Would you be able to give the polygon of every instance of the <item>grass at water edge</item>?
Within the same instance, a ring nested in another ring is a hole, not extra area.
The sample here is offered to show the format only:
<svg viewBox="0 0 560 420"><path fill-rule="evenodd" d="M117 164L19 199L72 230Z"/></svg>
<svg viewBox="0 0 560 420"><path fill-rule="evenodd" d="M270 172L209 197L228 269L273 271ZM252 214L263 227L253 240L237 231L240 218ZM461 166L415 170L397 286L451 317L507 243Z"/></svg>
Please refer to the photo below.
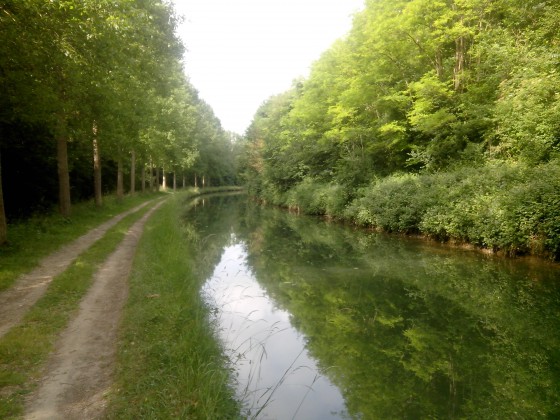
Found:
<svg viewBox="0 0 560 420"><path fill-rule="evenodd" d="M177 194L166 202L148 222L138 248L130 281L130 291L128 303L125 310L120 340L116 382L107 414L108 418L119 419L157 418L227 419L239 418L240 406L234 396L234 391L230 385L230 371L221 347L214 335L210 320L209 311L200 294L201 283L192 275L186 236L182 231L180 217L184 212L187 195Z"/></svg>

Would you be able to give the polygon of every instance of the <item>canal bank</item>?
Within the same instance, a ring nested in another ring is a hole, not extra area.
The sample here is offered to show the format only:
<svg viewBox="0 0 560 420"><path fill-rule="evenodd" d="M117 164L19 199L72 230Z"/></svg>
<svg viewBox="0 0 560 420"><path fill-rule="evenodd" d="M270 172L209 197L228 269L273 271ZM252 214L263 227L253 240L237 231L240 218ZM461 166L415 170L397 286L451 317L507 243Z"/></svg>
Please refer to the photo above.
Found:
<svg viewBox="0 0 560 420"><path fill-rule="evenodd" d="M181 232L185 245L175 258L189 268L189 276L176 281L190 295L202 296L205 309L197 315L187 297L167 285L165 269L150 271L145 288L138 296L138 301L160 308L139 322L157 341L150 350L143 351L159 363L151 379L141 381L150 393L166 395L184 405L193 404L192 389L175 383L177 372L164 366L173 358L183 365L179 371L192 369L192 352L186 347L170 358L169 354L177 338L190 334L192 317L203 322L218 351L210 363L215 376L220 377L223 400L232 402L231 412L246 418L325 418L325 413L311 413L322 397L337 406L328 408L330 418L387 418L434 417L457 418L502 418L558 415L559 364L559 273L557 268L437 246L421 241L376 234L256 205L243 196L209 196L175 213L182 221L175 221L174 233ZM135 353L131 358L138 370L131 380L144 376L144 356ZM278 408L274 402L296 389L298 397ZM149 391L153 382L159 386L169 380L169 391ZM172 307L180 314L168 326L166 313ZM141 330L129 339L129 352L145 332ZM162 237L161 253L168 254L171 242ZM174 296L175 300L157 303L163 292ZM275 357L278 352L286 354L284 361Z"/></svg>

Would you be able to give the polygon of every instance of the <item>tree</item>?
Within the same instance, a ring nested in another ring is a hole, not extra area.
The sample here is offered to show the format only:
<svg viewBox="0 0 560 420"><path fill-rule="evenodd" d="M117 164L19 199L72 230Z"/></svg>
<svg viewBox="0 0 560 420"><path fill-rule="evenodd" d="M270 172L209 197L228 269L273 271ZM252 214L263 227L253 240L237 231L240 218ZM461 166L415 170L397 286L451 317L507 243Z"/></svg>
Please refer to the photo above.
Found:
<svg viewBox="0 0 560 420"><path fill-rule="evenodd" d="M0 155L0 245L4 244L7 240L7 223L5 211L4 206L2 180L1 153Z"/></svg>
<svg viewBox="0 0 560 420"><path fill-rule="evenodd" d="M59 180L59 205L62 214L68 217L71 211L70 188L78 199L94 196L98 205L102 204L102 189L108 189L107 176L102 177L102 170L109 170L116 175L119 195L124 192L123 174L129 167L131 190L135 187L135 162L125 163L131 156L147 162L150 157L175 171L186 169L193 164L196 156L196 119L199 112L199 101L193 88L183 74L181 61L184 48L175 34L177 19L170 4L156 0L144 0L140 2L100 0L53 2L32 1L4 1L0 7L0 84L3 94L0 98L0 146L2 158L26 151L45 171L51 167L54 157L58 161L56 168ZM17 213L23 210L15 202L22 200L10 188L7 208ZM35 197L36 202L48 207L52 197ZM11 186L10 171L4 165L3 181ZM50 188L51 175L36 180L37 185L44 183ZM42 143L47 140L58 149L54 153ZM25 139L25 148L19 145Z"/></svg>

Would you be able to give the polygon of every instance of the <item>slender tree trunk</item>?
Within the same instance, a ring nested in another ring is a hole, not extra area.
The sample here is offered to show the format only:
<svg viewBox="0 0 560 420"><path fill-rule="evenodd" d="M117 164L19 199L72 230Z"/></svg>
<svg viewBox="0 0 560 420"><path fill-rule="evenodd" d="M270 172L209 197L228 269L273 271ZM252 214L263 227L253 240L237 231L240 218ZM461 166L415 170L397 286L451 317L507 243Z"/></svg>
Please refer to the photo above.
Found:
<svg viewBox="0 0 560 420"><path fill-rule="evenodd" d="M159 166L156 166L156 172L155 185L156 191L160 191L160 170Z"/></svg>
<svg viewBox="0 0 560 420"><path fill-rule="evenodd" d="M96 206L100 207L103 203L102 194L102 172L101 167L99 146L98 139L98 129L97 122L94 120L92 129L93 135L93 159L94 181L94 192L95 202Z"/></svg>
<svg viewBox="0 0 560 420"><path fill-rule="evenodd" d="M58 124L56 136L57 146L57 165L59 188L59 212L65 217L69 217L71 213L71 205L70 184L68 160L68 154L67 143L68 141L66 131L66 123L63 116L58 116Z"/></svg>
<svg viewBox="0 0 560 420"><path fill-rule="evenodd" d="M174 170L173 175L173 191L176 191L177 185L177 180L176 173Z"/></svg>
<svg viewBox="0 0 560 420"><path fill-rule="evenodd" d="M194 187L197 188L198 188L198 183L197 176L195 173L194 178Z"/></svg>
<svg viewBox="0 0 560 420"><path fill-rule="evenodd" d="M135 150L131 150L131 162L130 187L130 191L131 195L135 194L136 171L136 157Z"/></svg>
<svg viewBox="0 0 560 420"><path fill-rule="evenodd" d="M165 192L167 188L166 179L165 166L163 166L162 169L162 188Z"/></svg>
<svg viewBox="0 0 560 420"><path fill-rule="evenodd" d="M142 163L141 182L142 193L144 193L146 188L146 167L145 163Z"/></svg>
<svg viewBox="0 0 560 420"><path fill-rule="evenodd" d="M154 183L153 168L153 164L152 159L150 156L148 169L149 171L149 188L152 193L154 190Z"/></svg>
<svg viewBox="0 0 560 420"><path fill-rule="evenodd" d="M184 189L186 186L186 178L184 174L182 176L182 188Z"/></svg>
<svg viewBox="0 0 560 420"><path fill-rule="evenodd" d="M1 158L0 155L0 245L4 244L7 240L7 221L5 213L2 184Z"/></svg>
<svg viewBox="0 0 560 420"><path fill-rule="evenodd" d="M124 196L123 175L123 168L122 159L123 158L119 157L117 163L117 189L116 191L117 199L121 200Z"/></svg>
<svg viewBox="0 0 560 420"><path fill-rule="evenodd" d="M203 175L202 178L202 188L206 187L205 186L205 175Z"/></svg>
<svg viewBox="0 0 560 420"><path fill-rule="evenodd" d="M462 91L462 82L461 78L464 70L465 64L466 46L466 42L465 37L461 36L455 40L456 48L455 56L454 77L454 87L455 91Z"/></svg>

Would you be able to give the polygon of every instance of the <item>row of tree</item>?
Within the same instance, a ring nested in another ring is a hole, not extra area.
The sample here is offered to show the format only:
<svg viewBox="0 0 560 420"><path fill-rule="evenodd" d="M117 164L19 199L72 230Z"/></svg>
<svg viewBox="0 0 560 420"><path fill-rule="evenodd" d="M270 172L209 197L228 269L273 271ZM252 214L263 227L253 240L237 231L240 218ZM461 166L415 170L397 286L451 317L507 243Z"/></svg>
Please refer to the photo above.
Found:
<svg viewBox="0 0 560 420"><path fill-rule="evenodd" d="M471 164L499 160L520 162L532 166L558 158L560 139L560 3L553 0L367 0L363 11L355 15L353 27L346 37L338 41L315 62L308 79L295 81L291 89L266 101L257 112L245 136L246 158L244 164L245 178L257 193L270 196L284 193L305 180L342 185L354 190L378 178L400 172L436 171L449 170L460 164Z"/></svg>
<svg viewBox="0 0 560 420"><path fill-rule="evenodd" d="M0 5L0 164L0 243L6 242L6 215L16 218L50 205L57 194L60 211L65 217L71 214L71 200L93 197L100 206L103 192L116 189L118 197L124 195L124 173L130 174L129 191L134 193L137 188L154 188L170 174L189 179L189 183L234 183L235 170L231 156L231 135L225 132L209 106L202 101L184 73L182 62L184 47L174 32L179 21L170 3L154 0L67 0L45 2L40 0L1 0Z"/></svg>

